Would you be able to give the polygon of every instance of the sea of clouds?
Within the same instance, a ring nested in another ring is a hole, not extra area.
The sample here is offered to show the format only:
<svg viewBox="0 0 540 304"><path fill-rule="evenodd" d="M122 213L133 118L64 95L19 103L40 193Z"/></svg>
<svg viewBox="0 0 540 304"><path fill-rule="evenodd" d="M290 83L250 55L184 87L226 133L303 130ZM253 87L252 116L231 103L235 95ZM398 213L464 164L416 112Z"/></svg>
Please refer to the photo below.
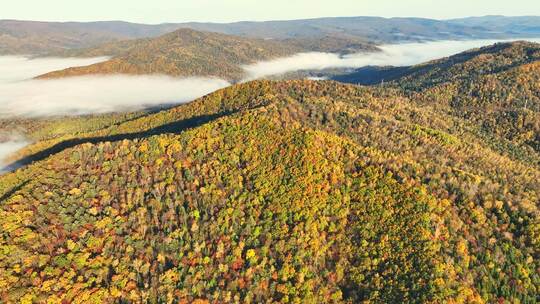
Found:
<svg viewBox="0 0 540 304"><path fill-rule="evenodd" d="M69 67L90 65L96 63L108 60L108 57L80 58L57 58L53 57L39 58L32 58L21 56L0 56L0 84L1 84L29 79L52 71L64 69Z"/></svg>

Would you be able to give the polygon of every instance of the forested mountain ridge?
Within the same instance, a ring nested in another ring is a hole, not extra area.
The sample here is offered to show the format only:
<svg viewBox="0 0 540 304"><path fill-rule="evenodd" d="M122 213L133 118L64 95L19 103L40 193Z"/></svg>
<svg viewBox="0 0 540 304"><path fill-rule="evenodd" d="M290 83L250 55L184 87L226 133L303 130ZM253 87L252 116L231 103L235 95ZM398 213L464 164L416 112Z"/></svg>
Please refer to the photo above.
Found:
<svg viewBox="0 0 540 304"><path fill-rule="evenodd" d="M384 85L398 88L413 99L436 104L455 115L477 123L485 132L494 133L520 145L524 144L540 152L540 44L527 42L514 42L512 43L502 43L461 53L450 57L411 67L392 67L377 69L361 69L354 73L335 77L340 81L370 84L379 84L384 80Z"/></svg>
<svg viewBox="0 0 540 304"><path fill-rule="evenodd" d="M256 81L227 87L193 102L162 111L125 117L94 117L85 124L83 119L74 119L78 126L65 129L56 121L57 135L40 134L44 140L28 148L24 154L36 162L0 178L0 251L0 299L6 302L22 299L29 301L164 301L175 299L186 302L306 302L310 303L405 302L487 303L504 302L536 303L540 282L538 258L540 251L539 227L540 171L539 153L525 144L513 143L497 133L507 126L484 130L493 138L484 137L474 119L451 112L438 101L445 91L432 91L441 84L416 90L392 86L359 87L333 81ZM516 59L519 64L508 70L506 84L536 76L530 62ZM49 126L36 127L36 135ZM462 92L463 101L470 96Z"/></svg>
<svg viewBox="0 0 540 304"><path fill-rule="evenodd" d="M417 72L414 77L410 76L399 82L385 82L383 89L389 89L393 94L407 96L420 104L427 103L436 104L438 109L445 113L451 112L467 119L471 117L463 117L463 112L452 108L458 105L458 101L462 103L477 102L475 97L481 90L464 90L467 84L483 84L490 82L489 86L485 85L482 90L489 90L494 93L489 96L489 103L485 104L485 113L489 113L491 103L501 104L501 100L496 97L510 90L515 91L511 95L517 105L509 105L505 107L510 110L521 107L534 118L535 105L538 98L537 90L538 82L534 80L539 76L534 68L537 64L535 55L538 48L537 44L516 42L512 43L498 44L491 47L465 52L452 57L413 67L397 68L387 68L391 70L397 70L403 78L407 75L401 71ZM123 118L116 117L109 121L106 114L88 122L83 119L75 118L68 124L64 124L60 118L59 122L44 122L47 126L42 131L40 127L32 126L33 122L17 120L16 124L29 125L28 129L37 129L30 132L21 131L34 140L50 139L51 135L82 136L81 132L87 131L89 125L106 126L111 123L112 128L117 128ZM491 70L504 71L506 82L493 82L493 76ZM484 128L490 136L507 128ZM191 104L195 107L206 108L208 103L201 103L197 101ZM243 92L248 96L254 96L258 90L250 89L254 92ZM460 90L456 90L461 84L453 80L461 79L464 84ZM534 127L534 123L527 122L524 129ZM505 113L498 104L492 107L499 109L498 113ZM517 144L521 146L526 141L516 140ZM481 115L483 109L480 105L477 109ZM521 154L536 155L521 151ZM433 87L434 82L441 85ZM523 134L535 134L527 131ZM376 72L374 77L381 77ZM135 132L140 130L134 126ZM453 104L449 99L456 100ZM165 113L175 112L174 109ZM374 83L380 84L380 79ZM525 100L522 96L529 96ZM512 138L506 136L507 140Z"/></svg>
<svg viewBox="0 0 540 304"><path fill-rule="evenodd" d="M207 106L203 113L221 113L222 118L190 125L196 129L184 132L177 125L161 132L182 132L178 135L153 135L165 121L202 116L190 104L137 119L101 133L133 134L136 129L148 131L117 142L79 145L3 177L0 183L4 192L3 221L10 234L3 239L3 249L20 257L33 254L40 243L49 241L49 233L66 235L40 254L51 275L37 273L39 285L26 285L38 265L29 260L20 271L13 269L15 260L1 260L6 274L29 273L24 288L2 293L7 297L59 297L152 299L176 296L190 300L204 298L211 301L287 299L353 301L361 300L414 302L431 300L486 301L501 298L533 299L538 282L533 256L537 254L536 228L539 170L496 153L470 134L459 134L451 117L444 117L432 109L420 109L405 100L382 92L332 82L254 82L226 89L196 102ZM309 247L289 247L291 237L299 226L326 237L331 247L309 242L309 234L298 234L298 243ZM40 225L25 229L21 211L34 223L60 220L65 222L47 233ZM327 213L333 225L315 228L312 220L330 211L344 214ZM299 257L315 253L328 262L305 265ZM345 232L359 233L358 245L348 243L357 239ZM228 238L214 237L218 226ZM34 240L35 248L24 246L26 238ZM252 221L243 214L261 214ZM161 247L159 238L171 239ZM64 277L64 284L57 284L56 277ZM49 202L48 208L39 207L40 202ZM394 276L397 268L402 271L399 278ZM10 286L10 276L1 278ZM86 283L75 283L80 275ZM338 259L333 250L345 255ZM364 248L360 257L356 246ZM297 204L294 195L302 195ZM176 226L168 226L183 218Z"/></svg>
<svg viewBox="0 0 540 304"><path fill-rule="evenodd" d="M381 81L387 82L400 82L412 88L419 89L438 84L460 79L465 79L504 71L517 66L538 61L540 58L540 44L532 42L520 41L499 43L467 51L451 56L412 66L398 67L362 68L337 80L345 82L363 84L367 85L374 84L380 84Z"/></svg>
<svg viewBox="0 0 540 304"><path fill-rule="evenodd" d="M175 186L164 181L162 190L152 190L153 183L137 185L140 194L126 192L133 200L125 210L117 209L115 198L119 193L96 181L94 190L78 185L65 194L46 191L35 196L47 195L52 205L64 196L73 194L82 199L92 191L109 196L109 206L98 204L91 212L97 217L78 220L78 216L63 219L72 222L75 226L58 228L68 234L75 233L81 237L76 243L70 235L70 247L65 252L62 239L45 250L64 251L55 261L66 260L54 265L49 270L62 276L67 284L59 285L43 277L41 287L25 289L22 294L12 293L8 295L28 299L68 299L98 302L113 298L135 301L152 301L179 298L188 301L211 299L218 301L284 301L299 299L314 301L328 299L340 300L347 291L350 297L361 297L354 284L378 285L386 290L382 296L392 298L394 293L407 286L397 280L394 287L376 283L376 278L345 278L344 269L354 268L360 274L372 267L362 264L350 265L349 258L360 263L365 257L355 257L353 236L344 235L349 207L342 194L332 189L346 180L357 183L349 186L356 196L351 200L361 200L366 194L353 189L372 189L391 198L410 197L410 205L421 200L427 205L431 201L409 186L402 186L374 166L365 172L355 172L355 165L346 165L351 172L343 176L342 162L349 157L353 163L356 156L347 143L331 136L327 139L321 134L292 127L278 131L278 126L264 114L219 120L199 129L176 136L163 136L123 143L127 154L132 149L153 151L157 145L164 145L163 155L146 153L139 154L146 159L133 159L153 164L139 173L151 179L158 178L163 172ZM410 239L426 245L422 248L410 246L391 257L384 257L404 266L409 261L408 254L419 251L419 259L430 263L431 250L424 231L429 223L420 218L405 222L407 210L403 210L403 223L392 223L410 231ZM426 291L422 298L433 297L426 280L430 276L427 271L401 267L404 275L418 282L414 292ZM158 191L152 205L170 200L172 205L146 211L148 200L145 191ZM60 170L49 171L48 177L59 176L72 169L57 162L63 154L50 164ZM381 209L375 201L372 207L358 205L351 217L365 217L369 208ZM25 249L15 246L7 250L24 258L38 247ZM122 171L134 168L127 155L118 154L116 159L122 159ZM267 151L264 156L280 158L281 166L265 162L259 151ZM88 145L78 157L84 162L95 153ZM95 236L96 247L88 247L84 237L77 232ZM57 208L49 204L50 215L36 213L36 218L53 218ZM84 272L88 283L75 284L78 269ZM395 231L384 246L393 246L401 237ZM39 232L28 236L35 241L44 242L48 237ZM119 185L106 174L99 179L125 189L125 184ZM4 222L10 231L17 231L17 221ZM103 146L105 152L120 151L115 144ZM11 219L11 207L19 208L7 203L5 215ZM367 187L359 181L363 174L371 184ZM206 179L199 175L198 168L211 174ZM229 128L230 133L215 137L215 133ZM122 224L107 214L113 209ZM111 178L120 173L112 163ZM78 258L78 266L70 267L72 258ZM39 182L32 185L44 189L50 187ZM268 173L282 178L267 180ZM176 154L188 152L191 156L184 158ZM183 205L177 195L181 195L188 205ZM139 226L142 230L132 232L133 225ZM383 185L393 184L390 193ZM367 222L358 219L359 229ZM151 231L156 228L163 231L156 235ZM375 255L380 245L370 249ZM338 282L351 285L342 289ZM298 262L309 257L310 263ZM221 172L228 172L228 177L221 177ZM129 271L137 276L130 280ZM26 206L26 198L18 201ZM202 160L195 153L204 153ZM319 224L310 223L316 217ZM141 182L125 180L128 184ZM139 212L148 213L148 219ZM153 226L149 231L146 222ZM329 235L321 239L321 233ZM394 272L389 268L387 276ZM372 245L364 244L365 250ZM53 292L60 296L49 296Z"/></svg>
<svg viewBox="0 0 540 304"><path fill-rule="evenodd" d="M300 52L325 52L347 54L362 52L376 52L381 50L377 46L362 39L354 37L330 36L325 36L321 37L292 38L286 39L266 39L265 41L271 40L276 46L281 45L286 48L294 49ZM89 57L112 56L119 56L145 43L145 40L122 40L102 44L94 47L88 48L65 49L48 53L47 56L60 57ZM251 38L254 39L261 39L259 38Z"/></svg>
<svg viewBox="0 0 540 304"><path fill-rule="evenodd" d="M119 48L125 48L125 52L107 61L83 67L74 67L59 71L51 72L38 77L41 78L52 78L99 74L161 74L173 76L212 76L224 78L230 80L239 80L243 78L244 72L241 65L263 60L290 55L300 51L300 48L288 46L279 42L243 38L208 32L200 32L189 29L181 29L154 39L144 39L128 42Z"/></svg>

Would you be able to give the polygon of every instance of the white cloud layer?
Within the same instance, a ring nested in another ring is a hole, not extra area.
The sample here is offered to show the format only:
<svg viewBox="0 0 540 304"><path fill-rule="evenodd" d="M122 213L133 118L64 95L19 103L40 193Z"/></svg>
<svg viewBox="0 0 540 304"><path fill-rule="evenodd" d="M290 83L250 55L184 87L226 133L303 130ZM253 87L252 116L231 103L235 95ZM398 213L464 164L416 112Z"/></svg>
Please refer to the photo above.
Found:
<svg viewBox="0 0 540 304"><path fill-rule="evenodd" d="M229 85L225 80L210 78L186 78L182 79L163 76L98 76L76 77L46 80L37 80L32 78L47 72L68 67L92 64L108 58L73 59L47 58L33 59L11 56L0 57L0 118L25 117L42 117L62 115L75 115L137 110L167 104L184 103ZM0 140L0 173L4 173L15 168L6 168L6 158L30 143L21 136L3 136Z"/></svg>
<svg viewBox="0 0 540 304"><path fill-rule="evenodd" d="M55 58L49 57L32 59L19 56L0 56L0 84L3 83L19 81L33 78L51 71L59 70L71 67L89 65L107 60L109 57L81 58Z"/></svg>
<svg viewBox="0 0 540 304"><path fill-rule="evenodd" d="M384 52L372 53L361 53L342 56L337 54L313 52L309 53L301 53L289 57L268 61L261 62L243 67L248 75L246 80L250 80L274 75L278 75L301 70L321 70L329 68L358 68L366 66L401 66L412 65L452 55L470 49L488 45L498 42L502 42L502 40L471 40L469 41L442 41L419 43L411 43L391 45L385 45L380 47ZM540 42L540 39L528 39L526 40Z"/></svg>
<svg viewBox="0 0 540 304"><path fill-rule="evenodd" d="M32 59L16 56L0 56L0 119L18 116L23 117L40 117L62 115L72 115L102 113L120 111L136 110L164 104L181 103L189 101L216 90L229 85L225 80L206 78L194 78L180 79L163 76L102 76L76 77L48 80L36 80L31 78L52 71L70 67L87 65L106 60L105 57L83 59L73 58L42 58ZM30 143L24 137L12 134L0 136L0 174L15 168L7 168L8 162L7 158Z"/></svg>
<svg viewBox="0 0 540 304"><path fill-rule="evenodd" d="M1 56L0 61L0 118L16 116L32 117L89 114L122 111L131 111L166 104L184 103L229 85L225 80L210 78L175 78L151 75L145 76L94 76L74 77L46 80L37 80L32 78L51 71L70 67L87 65L106 60L106 57L88 58L40 58L32 59L16 56Z"/></svg>
<svg viewBox="0 0 540 304"><path fill-rule="evenodd" d="M47 80L30 80L0 84L0 118L4 117L18 116L31 117L65 115L76 115L139 110L144 108L166 104L184 103L229 85L227 81L210 78L191 78L179 79L162 76L87 76Z"/></svg>

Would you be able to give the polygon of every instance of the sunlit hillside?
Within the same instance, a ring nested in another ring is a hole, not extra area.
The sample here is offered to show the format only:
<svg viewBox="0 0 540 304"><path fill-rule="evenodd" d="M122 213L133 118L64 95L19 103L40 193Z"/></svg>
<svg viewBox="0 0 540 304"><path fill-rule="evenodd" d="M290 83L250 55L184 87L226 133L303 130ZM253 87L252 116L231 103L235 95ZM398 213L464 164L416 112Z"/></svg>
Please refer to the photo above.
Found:
<svg viewBox="0 0 540 304"><path fill-rule="evenodd" d="M70 119L62 129L62 120L33 126L34 139L42 139L21 152L23 168L0 178L0 223L4 229L0 236L0 296L1 301L118 302L190 302L207 303L242 302L359 303L445 302L450 303L536 302L540 280L538 272L539 239L540 157L533 140L519 140L507 134L521 130L514 120L503 120L516 106L535 118L538 105L532 96L527 106L521 100L537 94L537 45L518 43L495 46L458 55L451 65L438 62L431 70L386 86L363 87L330 81L255 81L226 88L187 104L153 113ZM463 105L474 106L474 111L465 113ZM511 91L518 85L521 96Z"/></svg>

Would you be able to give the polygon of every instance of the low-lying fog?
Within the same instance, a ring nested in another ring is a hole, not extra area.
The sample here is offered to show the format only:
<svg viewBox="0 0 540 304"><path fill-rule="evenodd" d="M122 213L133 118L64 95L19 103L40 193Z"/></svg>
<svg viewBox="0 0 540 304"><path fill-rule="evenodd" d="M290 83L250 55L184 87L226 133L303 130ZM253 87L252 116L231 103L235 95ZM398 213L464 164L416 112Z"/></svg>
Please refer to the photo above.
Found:
<svg viewBox="0 0 540 304"><path fill-rule="evenodd" d="M19 56L0 56L0 84L29 79L48 72L76 66L82 66L89 65L107 60L109 57L81 58L56 58L52 57L46 58L30 58Z"/></svg>
<svg viewBox="0 0 540 304"><path fill-rule="evenodd" d="M247 80L250 80L275 75L304 70L321 70L329 68L358 68L366 66L405 66L417 64L452 55L474 48L490 45L499 42L516 40L512 40L480 40L458 41L442 41L419 43L412 43L389 45L384 45L380 47L384 52L372 53L361 53L342 56L331 53L321 53L317 52L297 54L293 56L269 61L261 62L251 65L243 66L248 74ZM535 42L540 42L540 39L522 39Z"/></svg>
<svg viewBox="0 0 540 304"><path fill-rule="evenodd" d="M179 79L163 76L87 76L48 80L32 80L0 84L0 117L7 117L18 116L33 117L59 115L75 115L124 111L131 111L166 104L187 102L229 85L229 83L223 80L207 78L193 78Z"/></svg>
<svg viewBox="0 0 540 304"><path fill-rule="evenodd" d="M30 117L64 115L75 115L134 110L165 104L187 102L206 94L229 85L227 81L210 78L187 78L181 79L162 76L104 76L74 77L46 80L37 80L31 78L48 72L73 66L81 66L105 60L108 58L98 58L82 59L68 58L64 59L54 58L26 59L21 57L0 57L0 118L19 116Z"/></svg>
<svg viewBox="0 0 540 304"><path fill-rule="evenodd" d="M80 77L46 80L36 80L31 78L48 72L73 66L88 65L108 59L103 57L86 59L66 58L48 58L30 59L12 56L0 57L0 119L19 117L41 117L61 115L75 115L137 110L166 104L187 102L224 87L230 85L227 81L210 78L187 78L181 79L164 76L102 76ZM0 140L0 174L14 168L6 168L6 158L30 143L19 135L3 136Z"/></svg>

